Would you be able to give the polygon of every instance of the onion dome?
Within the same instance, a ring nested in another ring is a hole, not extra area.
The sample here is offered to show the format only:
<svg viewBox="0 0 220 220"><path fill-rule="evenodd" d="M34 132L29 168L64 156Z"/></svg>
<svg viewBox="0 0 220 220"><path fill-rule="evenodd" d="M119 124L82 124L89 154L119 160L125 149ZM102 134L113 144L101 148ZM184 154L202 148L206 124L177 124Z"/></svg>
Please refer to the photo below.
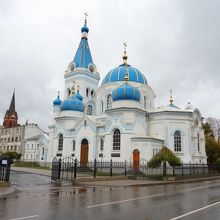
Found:
<svg viewBox="0 0 220 220"><path fill-rule="evenodd" d="M170 104L167 106L172 108L181 109L178 107L174 104L173 103L174 101L172 95L172 90L170 90L170 99L169 100Z"/></svg>
<svg viewBox="0 0 220 220"><path fill-rule="evenodd" d="M83 112L84 110L83 102L76 97L76 95L73 95L71 98L71 99L64 100L61 105L61 107L60 105L61 111L70 110L74 111L78 111Z"/></svg>
<svg viewBox="0 0 220 220"><path fill-rule="evenodd" d="M129 81L136 82L144 84L147 84L147 81L145 77L138 69L131 66L132 65L127 64L127 59L128 57L126 53L126 48L127 46L125 42L124 44L125 48L124 51L123 60L123 64L122 64L115 68L109 71L105 77L102 82L102 86L104 84L113 82L118 81L123 81L127 73L128 75Z"/></svg>
<svg viewBox="0 0 220 220"><path fill-rule="evenodd" d="M89 32L89 28L87 27L86 22L82 28L81 29L82 34L83 32L87 32L88 33Z"/></svg>
<svg viewBox="0 0 220 220"><path fill-rule="evenodd" d="M102 85L107 83L119 81L124 81L124 78L126 73L126 69L128 70L129 81L136 82L144 84L147 84L147 81L145 77L138 69L133 67L129 65L128 64L126 68L126 65L127 64L121 64L121 65L109 71L105 77L102 82Z"/></svg>
<svg viewBox="0 0 220 220"><path fill-rule="evenodd" d="M61 100L59 96L59 91L58 94L57 98L53 101L53 105L60 105L62 101Z"/></svg>
<svg viewBox="0 0 220 220"><path fill-rule="evenodd" d="M112 95L112 99L113 101L124 100L129 100L140 101L140 91L136 88L133 87L126 82L127 83L125 83L119 87L113 90Z"/></svg>
<svg viewBox="0 0 220 220"><path fill-rule="evenodd" d="M83 99L83 98L79 92L79 86L76 94L75 93L76 98L78 98L81 102Z"/></svg>

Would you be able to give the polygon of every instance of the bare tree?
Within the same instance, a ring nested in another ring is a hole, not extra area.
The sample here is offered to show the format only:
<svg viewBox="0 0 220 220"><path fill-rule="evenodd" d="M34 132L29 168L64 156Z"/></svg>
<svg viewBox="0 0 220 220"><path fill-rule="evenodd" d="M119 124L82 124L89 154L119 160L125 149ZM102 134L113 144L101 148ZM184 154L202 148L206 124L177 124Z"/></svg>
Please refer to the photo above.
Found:
<svg viewBox="0 0 220 220"><path fill-rule="evenodd" d="M212 129L215 136L219 143L220 141L220 119L218 119L211 117L209 117L205 119L208 124L209 124Z"/></svg>

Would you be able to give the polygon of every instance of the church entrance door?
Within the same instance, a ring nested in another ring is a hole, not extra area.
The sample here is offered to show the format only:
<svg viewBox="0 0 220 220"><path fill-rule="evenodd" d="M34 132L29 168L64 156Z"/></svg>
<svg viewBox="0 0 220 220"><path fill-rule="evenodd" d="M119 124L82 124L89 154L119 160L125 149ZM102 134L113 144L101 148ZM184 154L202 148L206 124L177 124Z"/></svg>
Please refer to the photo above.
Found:
<svg viewBox="0 0 220 220"><path fill-rule="evenodd" d="M135 170L139 170L140 160L140 152L138 150L134 150L133 153L133 169Z"/></svg>
<svg viewBox="0 0 220 220"><path fill-rule="evenodd" d="M88 160L88 152L89 148L88 141L87 139L83 139L81 143L81 150L80 161L80 165L83 166L87 166Z"/></svg>

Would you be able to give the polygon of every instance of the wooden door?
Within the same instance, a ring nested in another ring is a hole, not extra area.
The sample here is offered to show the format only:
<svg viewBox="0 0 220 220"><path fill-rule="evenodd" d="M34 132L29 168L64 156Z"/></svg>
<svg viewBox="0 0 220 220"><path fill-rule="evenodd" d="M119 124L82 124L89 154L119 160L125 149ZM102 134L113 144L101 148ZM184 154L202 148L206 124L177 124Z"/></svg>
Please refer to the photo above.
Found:
<svg viewBox="0 0 220 220"><path fill-rule="evenodd" d="M140 160L140 152L138 150L134 150L133 153L133 169L135 170L139 170Z"/></svg>
<svg viewBox="0 0 220 220"><path fill-rule="evenodd" d="M81 149L80 160L81 166L87 166L88 160L88 154L89 148L88 141L85 139L83 139L81 145Z"/></svg>

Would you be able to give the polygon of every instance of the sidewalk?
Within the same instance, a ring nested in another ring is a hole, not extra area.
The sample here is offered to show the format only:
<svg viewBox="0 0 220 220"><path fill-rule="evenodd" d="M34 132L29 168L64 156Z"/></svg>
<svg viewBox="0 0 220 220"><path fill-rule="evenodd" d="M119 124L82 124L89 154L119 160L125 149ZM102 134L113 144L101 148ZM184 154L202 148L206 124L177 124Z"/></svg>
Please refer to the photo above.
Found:
<svg viewBox="0 0 220 220"><path fill-rule="evenodd" d="M0 198L5 197L9 195L14 193L15 192L15 188L13 187L0 187Z"/></svg>
<svg viewBox="0 0 220 220"><path fill-rule="evenodd" d="M50 178L51 174L51 170L41 169L34 168L24 167L11 167L11 171L15 171L24 172L36 174L47 176L49 176Z"/></svg>
<svg viewBox="0 0 220 220"><path fill-rule="evenodd" d="M162 185L173 184L188 183L205 181L209 181L213 180L220 179L220 176L206 176L199 178L186 179L173 181L167 181L157 180L145 179L131 180L124 176L115 176L111 177L107 176L98 176L94 179L92 176L88 177L89 176L86 176L78 178L75 180L75 184L80 186L106 186L110 187L131 186L145 186ZM11 170L23 172L32 173L46 176L50 177L51 175L51 170L47 170L34 168L18 167L12 167Z"/></svg>

